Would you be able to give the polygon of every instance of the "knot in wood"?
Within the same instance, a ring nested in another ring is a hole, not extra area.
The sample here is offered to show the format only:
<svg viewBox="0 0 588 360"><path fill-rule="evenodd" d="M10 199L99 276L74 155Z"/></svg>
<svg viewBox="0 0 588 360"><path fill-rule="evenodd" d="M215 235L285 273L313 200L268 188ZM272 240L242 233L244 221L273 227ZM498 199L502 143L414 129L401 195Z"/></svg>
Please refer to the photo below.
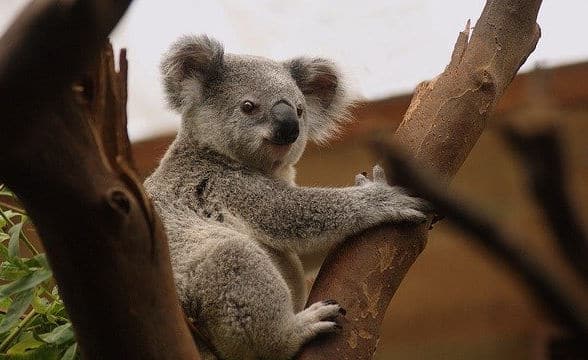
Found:
<svg viewBox="0 0 588 360"><path fill-rule="evenodd" d="M131 207L130 201L127 195L123 190L117 189L111 189L108 195L107 200L110 207L119 213L126 216L130 213Z"/></svg>
<svg viewBox="0 0 588 360"><path fill-rule="evenodd" d="M474 75L474 79L476 84L481 91L494 94L496 87L495 80L491 73L486 69L482 69L475 72Z"/></svg>

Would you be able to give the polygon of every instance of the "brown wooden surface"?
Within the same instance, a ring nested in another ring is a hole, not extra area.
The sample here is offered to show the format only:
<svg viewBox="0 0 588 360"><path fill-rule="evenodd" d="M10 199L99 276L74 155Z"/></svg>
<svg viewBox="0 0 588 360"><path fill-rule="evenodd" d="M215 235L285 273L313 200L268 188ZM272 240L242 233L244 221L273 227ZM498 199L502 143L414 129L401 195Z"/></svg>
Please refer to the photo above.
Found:
<svg viewBox="0 0 588 360"><path fill-rule="evenodd" d="M161 224L142 192L142 187L132 170L126 126L126 59L121 55L121 72L115 72L112 49L104 47L107 35L124 13L131 1L62 1L40 0L29 3L0 40L0 102L2 110L0 139L3 149L0 181L6 184L18 195L39 232L84 359L198 359L198 353L180 308L173 281L165 234ZM84 78L83 83L72 86L72 81Z"/></svg>

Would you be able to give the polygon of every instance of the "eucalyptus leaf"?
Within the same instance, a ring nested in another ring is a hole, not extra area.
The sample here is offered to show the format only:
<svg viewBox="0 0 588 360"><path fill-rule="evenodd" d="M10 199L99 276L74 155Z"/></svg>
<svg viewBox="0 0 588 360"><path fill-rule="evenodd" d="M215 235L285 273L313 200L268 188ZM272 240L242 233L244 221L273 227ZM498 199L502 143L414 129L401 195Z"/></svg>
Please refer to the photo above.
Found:
<svg viewBox="0 0 588 360"><path fill-rule="evenodd" d="M11 210L2 210L3 213L6 218L11 219L16 216L23 216L22 214L15 212Z"/></svg>
<svg viewBox="0 0 588 360"><path fill-rule="evenodd" d="M46 314L48 310L49 306L49 301L46 299L42 297L37 294L32 301L32 306L34 310L38 313L42 314Z"/></svg>
<svg viewBox="0 0 588 360"><path fill-rule="evenodd" d="M0 299L13 294L33 288L38 285L52 277L52 272L48 270L42 269L28 274L21 278L8 284L0 286Z"/></svg>
<svg viewBox="0 0 588 360"><path fill-rule="evenodd" d="M61 358L61 360L74 360L77 352L77 343L74 343L66 350Z"/></svg>
<svg viewBox="0 0 588 360"><path fill-rule="evenodd" d="M41 254L35 255L34 257L26 259L24 262L28 267L32 267L43 268L49 270L50 270L50 268L45 254L43 253Z"/></svg>
<svg viewBox="0 0 588 360"><path fill-rule="evenodd" d="M10 354L2 358L0 354L0 359L21 360L59 360L60 358L59 354L62 350L61 348L48 345L44 343L44 345L21 354Z"/></svg>
<svg viewBox="0 0 588 360"><path fill-rule="evenodd" d="M0 301L0 308L5 310L6 309L12 304L12 299L10 297L6 297Z"/></svg>
<svg viewBox="0 0 588 360"><path fill-rule="evenodd" d="M18 257L20 254L20 234L24 224L24 220L12 226L8 231L9 235L10 235L10 239L8 247L8 255L11 257Z"/></svg>
<svg viewBox="0 0 588 360"><path fill-rule="evenodd" d="M2 243L0 243L0 260L8 260L9 256L8 255L8 250L6 246Z"/></svg>
<svg viewBox="0 0 588 360"><path fill-rule="evenodd" d="M29 272L25 270L11 262L6 261L0 264L0 279L7 281L12 281L23 277Z"/></svg>
<svg viewBox="0 0 588 360"><path fill-rule="evenodd" d="M56 301L53 301L50 305L48 310L48 314L50 314L58 316L62 315L64 311L64 305L62 301L60 300Z"/></svg>
<svg viewBox="0 0 588 360"><path fill-rule="evenodd" d="M7 352L8 355L24 355L31 350L39 348L41 346L45 345L45 343L34 338L33 333L28 333L17 343L10 348Z"/></svg>
<svg viewBox="0 0 588 360"><path fill-rule="evenodd" d="M33 298L34 294L34 290L31 290L18 294L15 298L13 302L8 309L6 315L0 324L0 333L3 333L9 330L18 322L29 306Z"/></svg>
<svg viewBox="0 0 588 360"><path fill-rule="evenodd" d="M3 186L3 184L0 184L0 188L1 188L0 192L0 196L5 196L14 197L14 195L10 190Z"/></svg>
<svg viewBox="0 0 588 360"><path fill-rule="evenodd" d="M58 345L63 344L74 339L74 333L71 326L71 323L67 323L58 327L54 328L51 332L44 334L40 334L39 337L40 338L47 343L52 344Z"/></svg>

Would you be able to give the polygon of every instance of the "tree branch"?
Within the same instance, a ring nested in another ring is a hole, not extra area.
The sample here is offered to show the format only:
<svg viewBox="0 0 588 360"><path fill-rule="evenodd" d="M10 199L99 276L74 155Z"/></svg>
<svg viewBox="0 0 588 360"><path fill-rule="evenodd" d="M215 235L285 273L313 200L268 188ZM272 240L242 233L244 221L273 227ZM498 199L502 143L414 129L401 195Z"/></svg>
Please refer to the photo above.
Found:
<svg viewBox="0 0 588 360"><path fill-rule="evenodd" d="M542 0L488 0L469 41L469 27L459 36L450 63L442 74L430 82L420 85L395 136L419 165L428 168L447 182L453 177L482 133L489 114L520 67L535 47L541 33L535 20ZM409 268L425 246L428 224L412 228L384 225L349 239L330 253L321 269L309 296L308 304L325 299L336 299L348 310L341 334L318 339L308 344L301 353L300 359L330 359L335 358L370 359L375 350L381 325L387 306Z"/></svg>
<svg viewBox="0 0 588 360"><path fill-rule="evenodd" d="M443 187L434 185L440 182L432 176L426 176L424 171L419 171L407 161L406 156L402 156L400 151L389 145L382 143L377 145L384 156L387 166L397 174L402 174L399 183L413 190L431 202L434 207L462 230L470 234L473 240L478 241L479 245L491 253L524 282L532 296L550 316L556 324L572 331L573 335L578 336L584 341L588 341L588 323L583 312L559 286L560 282L543 269L534 258L514 244L530 243L526 240L515 240L514 236L501 229L477 209L465 202L445 194Z"/></svg>
<svg viewBox="0 0 588 360"><path fill-rule="evenodd" d="M23 201L40 234L85 359L198 359L197 351L181 312L173 281L165 234L132 169L126 126L126 59L121 54L121 72L115 72L112 50L107 48L84 82L71 90L71 80L79 78L104 45L105 38L124 12L130 1L45 1L31 2L0 41L0 100L4 112L1 122L0 142L4 147L5 170L0 176Z"/></svg>
<svg viewBox="0 0 588 360"><path fill-rule="evenodd" d="M512 121L505 127L503 132L511 147L520 155L522 162L526 169L527 181L536 200L541 207L557 238L556 243L573 268L588 284L588 237L582 227L581 222L567 193L567 179L563 161L562 147L557 130L552 121L542 122L533 121L533 126L528 126L521 121ZM553 114L544 114L545 117Z"/></svg>

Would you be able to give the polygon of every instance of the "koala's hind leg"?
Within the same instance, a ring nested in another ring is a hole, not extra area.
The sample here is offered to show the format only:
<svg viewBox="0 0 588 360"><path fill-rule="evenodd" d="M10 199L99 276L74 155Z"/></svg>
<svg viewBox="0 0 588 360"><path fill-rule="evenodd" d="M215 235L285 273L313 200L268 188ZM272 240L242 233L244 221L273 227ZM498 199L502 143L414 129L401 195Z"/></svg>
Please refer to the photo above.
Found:
<svg viewBox="0 0 588 360"><path fill-rule="evenodd" d="M206 258L190 271L190 283L195 297L199 299L200 306L199 323L204 325L217 352L225 359L288 359L293 357L303 344L318 334L324 332L336 331L339 327L334 320L342 311L339 305L333 301L319 302L296 314L294 313L291 295L286 283L265 252L253 241L245 237L232 236L213 243L209 242Z"/></svg>

